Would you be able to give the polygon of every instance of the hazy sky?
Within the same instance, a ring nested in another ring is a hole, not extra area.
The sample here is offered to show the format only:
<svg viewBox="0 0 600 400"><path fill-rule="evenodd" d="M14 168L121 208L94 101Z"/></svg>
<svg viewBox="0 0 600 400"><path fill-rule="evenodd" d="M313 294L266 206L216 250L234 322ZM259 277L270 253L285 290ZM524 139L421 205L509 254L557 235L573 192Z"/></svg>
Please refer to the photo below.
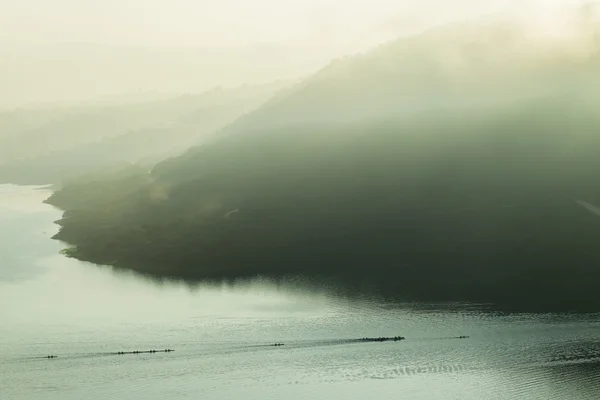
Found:
<svg viewBox="0 0 600 400"><path fill-rule="evenodd" d="M40 102L66 101L151 91L177 93L203 90L214 85L233 85L306 76L339 56L368 50L380 43L448 22L471 20L483 15L501 19L524 18L528 24L545 19L548 32L559 30L557 20L567 14L556 11L562 6L582 4L584 0L0 0L0 108Z"/></svg>
<svg viewBox="0 0 600 400"><path fill-rule="evenodd" d="M276 42L341 46L357 45L390 38L395 34L448 20L464 19L477 14L502 13L521 9L525 14L529 13L525 4L536 4L538 9L531 17L539 16L539 9L553 9L558 4L578 4L580 0L310 0L0 0L0 43L94 42L116 44L177 45L240 45L259 42Z"/></svg>

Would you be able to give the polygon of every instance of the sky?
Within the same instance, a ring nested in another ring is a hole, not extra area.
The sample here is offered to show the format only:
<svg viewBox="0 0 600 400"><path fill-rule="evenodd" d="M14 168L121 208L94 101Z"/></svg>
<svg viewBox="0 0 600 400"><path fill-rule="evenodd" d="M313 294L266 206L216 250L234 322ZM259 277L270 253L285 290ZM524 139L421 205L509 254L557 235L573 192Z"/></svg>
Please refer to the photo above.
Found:
<svg viewBox="0 0 600 400"><path fill-rule="evenodd" d="M508 13L520 10L531 17L539 16L541 10L555 9L557 5L582 3L579 0L319 0L0 0L0 43L8 44L25 43L87 42L110 44L181 46L237 46L265 42L290 43L297 45L314 45L347 46L389 39L395 34L450 20L467 19L475 15ZM537 8L536 12L528 11L531 7Z"/></svg>
<svg viewBox="0 0 600 400"><path fill-rule="evenodd" d="M545 21L547 31L557 30L556 21L565 6L583 4L584 0L240 0L0 0L0 109L56 101L70 101L151 92L177 93L204 90L217 85L231 86L307 76L340 56L367 51L379 44L444 23L474 20L481 16L505 20L517 17L528 21Z"/></svg>

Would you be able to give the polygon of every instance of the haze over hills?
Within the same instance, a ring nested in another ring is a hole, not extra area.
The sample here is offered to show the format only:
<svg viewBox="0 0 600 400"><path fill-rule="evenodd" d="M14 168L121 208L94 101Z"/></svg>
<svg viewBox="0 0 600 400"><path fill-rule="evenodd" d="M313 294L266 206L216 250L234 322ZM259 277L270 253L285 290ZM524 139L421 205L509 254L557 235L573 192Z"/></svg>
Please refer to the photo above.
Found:
<svg viewBox="0 0 600 400"><path fill-rule="evenodd" d="M154 275L194 279L297 275L331 277L355 284L369 284L392 296L441 300L528 301L564 307L583 301L596 304L597 281L600 276L600 219L591 210L600 203L600 188L597 183L600 118L595 110L599 95L599 51L593 39L585 35L547 42L527 35L515 26L460 26L433 31L398 41L359 56L336 61L307 80L273 98L262 107L221 130L210 142L157 165L151 173L135 173L110 181L89 181L67 186L48 201L66 210L57 238L73 245L66 253L81 259L133 269Z"/></svg>
<svg viewBox="0 0 600 400"><path fill-rule="evenodd" d="M216 130L246 113L258 107L290 82L275 82L262 85L247 85L235 88L217 88L201 94L180 96L163 100L107 106L67 106L44 109L24 109L0 114L0 181L15 183L39 184L56 183L97 170L137 162L151 163L176 154L200 142Z"/></svg>
<svg viewBox="0 0 600 400"><path fill-rule="evenodd" d="M527 32L517 24L482 25L473 23L452 25L431 30L410 39L402 39L383 45L369 53L335 60L296 88L296 94L276 102L229 127L227 131L248 130L248 125L260 125L261 111L265 116L265 125L276 123L291 125L316 122L340 123L385 118L391 114L407 113L434 108L481 106L495 107L497 103L509 103L515 100L551 94L560 84L565 92L573 91L590 83L587 78L594 75L598 60L587 60L597 53L598 45L593 38L564 42L560 40L539 38L530 40L523 39ZM560 77L551 87L547 87L549 80ZM579 77L572 68L585 75ZM594 95L595 91L589 90L588 95ZM589 61L587 66L580 65Z"/></svg>
<svg viewBox="0 0 600 400"><path fill-rule="evenodd" d="M285 79L291 79L310 74L327 62L332 55L330 49L321 49L317 46L309 47L292 47L269 43L244 46L183 47L169 46L124 46L87 43L41 45L0 46L0 85L3 89L0 95L0 109L12 110L16 107L39 106L48 103L64 102L70 105L79 103L86 98L89 103L114 104L120 101L142 101L175 96L182 93L199 93L218 85L231 87L247 84L259 84Z"/></svg>
<svg viewBox="0 0 600 400"><path fill-rule="evenodd" d="M312 0L302 1L256 0L251 3L238 0L206 1L177 0L177 4L163 0L131 0L98 2L69 0L22 0L1 2L0 8L0 108L12 108L36 103L73 102L83 99L114 98L119 96L194 93L207 90L216 85L236 86L247 83L254 84L307 76L334 58L366 49L383 41L453 19L505 10L505 0L456 0L451 3L429 0L416 3L381 0L354 0L343 2L336 0ZM538 0L524 0L518 4L530 21L526 4Z"/></svg>

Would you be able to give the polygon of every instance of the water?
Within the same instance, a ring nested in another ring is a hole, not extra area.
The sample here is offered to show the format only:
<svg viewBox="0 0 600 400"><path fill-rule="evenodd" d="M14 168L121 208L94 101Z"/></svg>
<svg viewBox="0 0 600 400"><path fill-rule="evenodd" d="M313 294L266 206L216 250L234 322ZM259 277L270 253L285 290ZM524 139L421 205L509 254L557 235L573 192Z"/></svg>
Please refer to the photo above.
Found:
<svg viewBox="0 0 600 400"><path fill-rule="evenodd" d="M58 254L62 244L48 239L57 229L53 223L61 213L41 203L49 191L31 188L0 185L0 396L0 400L71 399L300 399L363 398L450 399L595 399L600 398L600 314L505 314L472 304L388 304L372 299L349 301L333 296L325 290L305 290L299 285L274 285L261 280L234 286L190 286L177 282L156 282L142 277L68 259ZM352 338L404 335L402 342L356 343ZM173 348L171 353L117 355L113 352ZM286 344L280 347L268 346L278 341ZM454 339L460 335L470 335L470 339Z"/></svg>

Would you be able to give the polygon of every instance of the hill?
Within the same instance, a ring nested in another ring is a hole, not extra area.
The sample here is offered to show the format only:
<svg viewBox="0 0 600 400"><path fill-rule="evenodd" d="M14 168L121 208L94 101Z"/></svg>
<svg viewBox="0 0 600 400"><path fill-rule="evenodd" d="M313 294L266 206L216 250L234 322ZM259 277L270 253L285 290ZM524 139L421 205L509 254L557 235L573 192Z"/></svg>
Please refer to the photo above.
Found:
<svg viewBox="0 0 600 400"><path fill-rule="evenodd" d="M89 186L69 186L48 201L67 210L56 238L74 245L67 253L80 259L132 269L148 274L193 280L235 278L258 275L271 276L302 275L313 279L332 278L353 287L366 286L394 297L433 300L468 300L543 305L551 307L598 306L595 283L600 276L600 220L593 207L600 203L596 172L600 169L598 128L600 121L594 105L598 98L598 50L558 43L527 40L512 27L450 28L398 41L365 54L338 61L220 131L213 141L160 164L142 179L88 182L100 195L82 202L82 193L92 190Z"/></svg>
<svg viewBox="0 0 600 400"><path fill-rule="evenodd" d="M80 174L131 163L141 162L149 164L179 153L192 146L200 143L213 132L246 113L254 110L289 83L276 82L269 84L225 89L219 88L200 94L184 95L169 99L130 104L126 103L110 106L76 106L41 109L23 109L0 114L0 142L0 181L12 183L37 184L56 183L75 178Z"/></svg>

